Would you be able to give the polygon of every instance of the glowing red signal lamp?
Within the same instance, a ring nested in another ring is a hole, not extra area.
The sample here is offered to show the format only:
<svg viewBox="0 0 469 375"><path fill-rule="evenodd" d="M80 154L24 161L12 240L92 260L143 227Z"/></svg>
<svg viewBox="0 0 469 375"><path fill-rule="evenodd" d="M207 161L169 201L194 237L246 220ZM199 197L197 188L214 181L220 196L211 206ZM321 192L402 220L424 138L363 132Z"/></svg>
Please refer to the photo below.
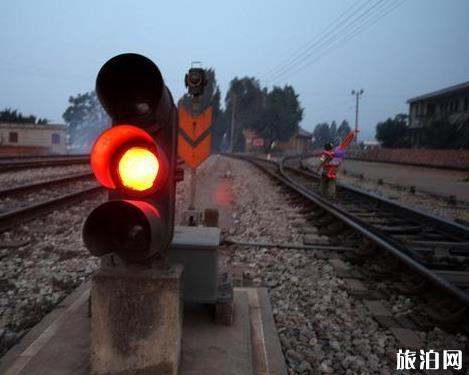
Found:
<svg viewBox="0 0 469 375"><path fill-rule="evenodd" d="M145 191L154 186L159 170L159 163L155 154L150 150L146 148L138 146L133 146L125 151L120 158L118 162L118 174L123 186L132 190L141 191Z"/></svg>
<svg viewBox="0 0 469 375"><path fill-rule="evenodd" d="M98 138L93 146L91 153L91 167L98 181L106 188L136 195L147 195L156 191L159 187L163 186L168 174L168 163L164 153L160 152L158 147L151 135L144 130L132 125L117 125L103 132Z"/></svg>

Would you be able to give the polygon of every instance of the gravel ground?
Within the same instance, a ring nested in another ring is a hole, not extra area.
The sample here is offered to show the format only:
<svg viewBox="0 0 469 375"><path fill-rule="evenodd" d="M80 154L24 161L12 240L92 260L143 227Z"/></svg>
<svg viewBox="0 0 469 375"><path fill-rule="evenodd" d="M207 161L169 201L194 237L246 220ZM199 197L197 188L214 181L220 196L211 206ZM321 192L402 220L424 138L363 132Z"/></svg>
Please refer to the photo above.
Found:
<svg viewBox="0 0 469 375"><path fill-rule="evenodd" d="M326 260L318 258L316 253L292 250L283 250L272 248L248 249L232 248L231 266L248 266L248 275L252 278L254 285L263 285L268 287L276 323L290 374L305 373L346 373L347 370L359 372L369 370L385 374L391 372L385 352L397 348L393 336L381 329L368 313L362 304L350 297L344 289L343 282L340 278L335 277L333 269ZM289 205L281 189L273 186L267 177L260 175L258 170L242 162L232 161L237 205L236 219L238 223L232 232L234 238L240 240L266 240L301 244L303 236L296 228L291 226L291 215L297 211Z"/></svg>
<svg viewBox="0 0 469 375"><path fill-rule="evenodd" d="M345 289L343 280L335 276L333 269L321 253L263 248L239 248L232 246L222 249L230 267L241 267L254 285L261 285L268 288L279 334L290 374L318 374L323 373L352 374L388 374L393 373L395 353L399 347L392 335L377 324L361 302L351 297ZM16 342L51 309L89 276L98 267L98 260L90 256L82 244L81 229L86 214L105 197L101 196L61 210L0 235L0 355ZM296 208L287 203L285 193L255 168L246 163L219 157L225 168L232 171L236 210L232 213L234 224L232 228L224 228L223 234L242 241L263 241L302 244L303 236L295 223L304 221ZM436 329L421 336L429 348L458 348L466 337L449 335L441 330ZM395 308L404 312L411 302L402 296ZM185 185L180 183L177 200L179 207L183 204L182 196ZM76 173L80 171L67 169L67 173ZM208 163L205 169L210 169L214 163ZM43 174L51 179L51 174Z"/></svg>
<svg viewBox="0 0 469 375"><path fill-rule="evenodd" d="M36 168L0 173L0 189L5 189L24 184L36 182L44 181L68 175L90 172L91 170L89 164L77 164L79 165L49 167L45 168Z"/></svg>
<svg viewBox="0 0 469 375"><path fill-rule="evenodd" d="M244 276L251 279L253 284L268 287L277 327L290 374L392 374L395 370L395 356L399 345L389 331L379 326L362 303L349 295L341 278L336 277L333 269L321 253L271 248L239 248L232 246L222 250L229 256L228 262L231 267L245 269ZM235 225L227 231L231 238L243 241L263 241L301 244L303 235L292 222L301 222L301 215L298 210L287 203L285 193L273 184L254 167L243 162L229 160L234 178L234 190L236 197L236 210L233 214ZM450 335L438 329L420 335L428 349L440 348L445 349L463 347L467 338L460 335ZM408 299L402 297L396 307L397 311L405 310Z"/></svg>
<svg viewBox="0 0 469 375"><path fill-rule="evenodd" d="M84 247L81 236L81 228L86 215L101 201L106 197L103 193L79 204L75 204L23 225L13 230L0 233L0 356L14 344L75 288L81 284L98 267L98 259L91 256Z"/></svg>

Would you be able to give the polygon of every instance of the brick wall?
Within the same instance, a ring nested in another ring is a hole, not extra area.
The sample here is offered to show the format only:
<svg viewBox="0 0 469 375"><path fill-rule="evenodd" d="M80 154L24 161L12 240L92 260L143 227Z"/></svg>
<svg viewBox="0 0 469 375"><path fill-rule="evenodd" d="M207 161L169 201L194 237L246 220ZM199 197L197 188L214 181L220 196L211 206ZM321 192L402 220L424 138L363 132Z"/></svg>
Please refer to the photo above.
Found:
<svg viewBox="0 0 469 375"><path fill-rule="evenodd" d="M469 150L442 150L420 149L394 149L378 148L376 149L364 150L354 153L353 152L348 154L351 158L364 159L372 161L394 162L398 163L407 164L427 166L444 167L451 167L457 169L469 169Z"/></svg>
<svg viewBox="0 0 469 375"><path fill-rule="evenodd" d="M36 147L18 146L12 147L14 146L0 146L0 156L30 156L45 155L49 155L53 153L46 147Z"/></svg>

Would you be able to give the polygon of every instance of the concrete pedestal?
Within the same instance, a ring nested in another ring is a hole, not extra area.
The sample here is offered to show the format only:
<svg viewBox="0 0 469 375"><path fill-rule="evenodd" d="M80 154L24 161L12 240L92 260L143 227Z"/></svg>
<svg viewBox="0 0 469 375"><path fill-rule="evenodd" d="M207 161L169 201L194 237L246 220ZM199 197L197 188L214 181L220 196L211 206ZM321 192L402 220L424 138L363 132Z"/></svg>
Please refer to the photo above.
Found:
<svg viewBox="0 0 469 375"><path fill-rule="evenodd" d="M90 355L91 373L96 375L153 374L178 374L181 348L182 322L182 265L173 265L166 269L154 268L136 271L123 268L103 269L93 275L91 293L91 338Z"/></svg>

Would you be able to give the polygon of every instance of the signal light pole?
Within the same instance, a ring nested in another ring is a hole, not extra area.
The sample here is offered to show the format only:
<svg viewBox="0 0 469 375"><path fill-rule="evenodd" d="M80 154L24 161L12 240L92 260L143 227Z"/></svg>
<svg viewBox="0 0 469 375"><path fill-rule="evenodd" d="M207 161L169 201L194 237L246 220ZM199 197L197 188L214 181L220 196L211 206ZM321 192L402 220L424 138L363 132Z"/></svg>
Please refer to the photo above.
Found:
<svg viewBox="0 0 469 375"><path fill-rule="evenodd" d="M220 322L231 324L233 316L233 291L218 271L217 251L220 241L220 229L216 227L179 227L173 241L176 180L181 180L177 166L178 147L182 150L181 156L194 170L192 182L195 190L195 168L209 155L211 138L210 133L212 110L211 106L197 116L190 115L182 107L177 110L157 66L146 57L135 54L123 54L113 58L104 64L97 76L96 89L99 100L112 120L112 127L101 134L93 145L90 159L93 171L98 181L109 190L109 200L95 208L86 219L83 229L83 238L86 246L93 255L102 257L101 268L92 276L91 297L91 372L96 375L150 373L158 372L162 369L169 374L178 374L182 331L182 288L185 301L214 304ZM186 79L193 106L192 111L197 111L196 100L203 93L206 82L205 70L191 67Z"/></svg>
<svg viewBox="0 0 469 375"><path fill-rule="evenodd" d="M201 110L200 106L199 99L204 93L207 82L207 76L205 70L200 67L194 67L194 65L200 65L201 61L192 62L192 63L188 73L185 76L185 84L191 100L191 107L192 117L195 118L199 116ZM197 172L195 167L191 167L190 189L189 204L188 209L195 212L195 200L197 180ZM194 216L200 216L190 212L187 217L192 218L192 222L189 222L189 225L197 225L199 220L194 218ZM197 123L193 121L192 125L195 127ZM195 133L195 128L192 132Z"/></svg>

